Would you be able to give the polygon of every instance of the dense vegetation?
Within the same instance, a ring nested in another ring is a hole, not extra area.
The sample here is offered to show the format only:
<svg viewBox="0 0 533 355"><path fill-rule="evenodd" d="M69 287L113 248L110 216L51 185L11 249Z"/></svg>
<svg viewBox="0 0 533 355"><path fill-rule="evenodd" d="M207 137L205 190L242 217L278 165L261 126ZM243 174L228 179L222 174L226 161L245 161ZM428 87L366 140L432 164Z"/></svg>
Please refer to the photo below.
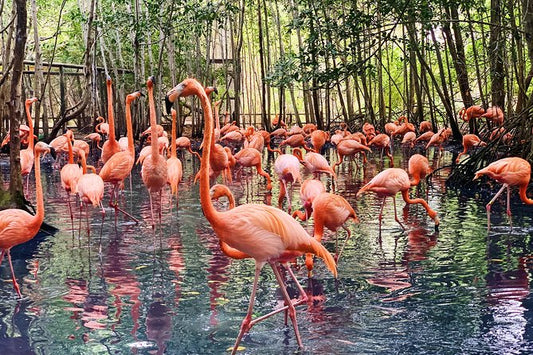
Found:
<svg viewBox="0 0 533 355"><path fill-rule="evenodd" d="M457 116L459 109L476 104L486 107L497 104L505 111L507 129L515 129L516 147L505 148L531 159L531 123L529 110L533 103L530 86L533 75L533 3L525 1L431 1L384 0L372 1L307 0L265 1L222 0L217 2L192 0L182 1L156 0L137 1L81 0L77 2L62 0L0 0L0 67L0 129L3 133L23 120L21 99L34 95L42 100L35 108L36 131L51 139L71 119L79 129L91 130L96 116L105 114L104 78L109 74L114 80L117 115L122 115L125 95L140 87L149 75L156 75L159 96L186 76L194 76L207 85L216 84L223 99L222 111L229 111L239 123L256 123L271 130L271 119L278 114L290 123L312 122L326 130L343 121L358 130L365 120L379 127L405 114L414 123L429 119L435 127L450 126L457 141L465 130L478 131L475 120L461 130L463 123ZM193 135L200 135L201 117L194 103L189 103L183 116L192 115ZM144 108L140 104L134 123L137 133L147 126ZM47 66L51 62L78 64L79 68ZM16 160L18 140L14 139L12 145L12 159ZM15 89L23 69L21 97Z"/></svg>

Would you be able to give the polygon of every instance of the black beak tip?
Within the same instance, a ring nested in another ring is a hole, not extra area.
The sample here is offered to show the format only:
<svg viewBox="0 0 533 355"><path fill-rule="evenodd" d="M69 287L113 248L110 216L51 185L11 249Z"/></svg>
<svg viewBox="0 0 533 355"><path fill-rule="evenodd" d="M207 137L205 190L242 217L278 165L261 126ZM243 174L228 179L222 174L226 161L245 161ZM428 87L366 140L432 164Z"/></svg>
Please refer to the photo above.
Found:
<svg viewBox="0 0 533 355"><path fill-rule="evenodd" d="M56 159L57 155L57 154L54 148L52 147L50 147L50 154L54 160Z"/></svg>
<svg viewBox="0 0 533 355"><path fill-rule="evenodd" d="M169 99L168 96L165 96L165 100L166 110L167 114L170 114L173 104Z"/></svg>
<svg viewBox="0 0 533 355"><path fill-rule="evenodd" d="M218 95L218 90L215 86L214 90L213 90L216 95Z"/></svg>

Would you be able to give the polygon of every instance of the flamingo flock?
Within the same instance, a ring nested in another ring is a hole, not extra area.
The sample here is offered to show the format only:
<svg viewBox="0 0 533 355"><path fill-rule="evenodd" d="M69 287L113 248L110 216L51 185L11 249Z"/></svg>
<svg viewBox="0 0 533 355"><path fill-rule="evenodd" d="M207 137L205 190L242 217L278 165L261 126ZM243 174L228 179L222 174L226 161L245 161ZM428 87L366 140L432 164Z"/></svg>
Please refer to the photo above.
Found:
<svg viewBox="0 0 533 355"><path fill-rule="evenodd" d="M356 196L360 200L365 193L373 192L381 201L378 219L381 228L386 198L392 197L395 217L402 230L406 229L396 212L396 197L399 192L407 206L417 204L422 206L438 231L440 220L436 208L429 206L432 202L420 197L411 197L411 189L430 177L433 171L425 154L410 154L407 171L396 166L392 152L395 142L423 153L433 146L439 154L451 137L451 129L434 127L427 121L421 122L418 129L404 116L385 125L382 132L366 121L358 132L350 132L346 123L333 132L322 131L310 123L289 128L278 116L275 121L278 128L272 132L252 127L241 128L227 118L222 128L218 114L219 102L211 103L210 95L218 92L212 87L205 87L195 79L187 79L168 91L165 97L167 110L171 115L172 128L169 142L168 134L157 121L157 109L154 97L155 80L151 77L146 81L150 125L143 134L149 142L137 157L132 125L131 105L145 95L138 91L127 95L125 112L126 136L116 140L111 77L106 82L108 99L107 118L98 117L95 132L85 135L85 140L75 140L73 131L69 130L49 145L34 141L30 107L37 99L26 100L26 112L29 130L20 128L21 137L26 137L27 148L20 151L23 176L28 176L34 166L36 182L35 191L37 210L35 217L18 209L0 210L0 262L6 254L11 268L13 285L20 298L21 294L11 263L10 248L34 238L44 217L40 164L40 157L51 150L69 157L60 170L61 184L65 192L72 220L71 197L76 195L81 209L93 204L105 217L104 190L106 183L109 189L109 206L129 219L141 223L134 215L119 204L121 191L136 162L142 164L141 176L150 200L152 229L161 223L161 195L167 191L179 201L179 188L183 175L183 166L177 152L182 148L201 160L197 176L200 192L199 205L217 237L222 253L234 259L254 259L255 271L248 308L231 353L236 352L243 337L258 322L282 311L290 318L299 349L304 349L297 321L296 306L306 302L308 298L291 267L302 256L310 278L316 257L322 260L333 276L337 277L340 256L353 232L346 226L350 222L359 223L358 206L350 204L335 188L341 175L352 174L352 162L366 170L367 155L381 156L382 170L372 177L365 176ZM508 157L497 161L476 172L474 180L486 175L504 185L487 205L487 220L490 229L490 209L499 195L507 188L507 212L510 217L510 187L518 185L520 197L527 205L533 203L526 195L531 169L529 162L517 157ZM204 136L201 152L193 151L189 137L176 137L177 112L171 107L178 101L189 96L198 97L204 116ZM266 194L278 193L277 208L267 204L249 204L237 205L231 189L233 179L240 180L236 171L252 167L265 181L260 180ZM272 268L284 301L283 306L264 316L252 317L261 270L267 264ZM498 106L484 110L477 105L460 111L459 116L465 120L485 118L497 126L491 133L502 128L503 112ZM460 164L463 156L487 144L476 134L464 134L463 150L453 162ZM326 228L336 235L341 227L347 235L341 248L336 242L334 256L322 243ZM279 182L279 193L272 188L272 177L262 163L265 148L275 159L272 169ZM297 286L300 295L295 300L288 295L284 275L285 271ZM292 189L299 184L302 209L293 211ZM212 200L225 196L230 203L229 209L222 211L216 209ZM331 163L323 153L328 146L337 151ZM98 156L93 166L86 163L91 154ZM314 221L311 234L304 228L309 220ZM348 174L341 166L349 158ZM223 184L213 184L220 174ZM389 167L384 166L383 155L387 156ZM325 185L321 178L322 174L328 175ZM302 182L305 173L312 176ZM92 149L86 141L93 142Z"/></svg>

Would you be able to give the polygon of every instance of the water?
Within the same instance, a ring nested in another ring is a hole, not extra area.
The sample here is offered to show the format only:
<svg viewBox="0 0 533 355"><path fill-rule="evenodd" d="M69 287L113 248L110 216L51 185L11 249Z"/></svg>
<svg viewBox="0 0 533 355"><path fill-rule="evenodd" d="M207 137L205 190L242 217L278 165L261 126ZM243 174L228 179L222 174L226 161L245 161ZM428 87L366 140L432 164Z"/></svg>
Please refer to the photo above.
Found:
<svg viewBox="0 0 533 355"><path fill-rule="evenodd" d="M254 273L253 260L230 260L220 252L217 239L201 212L197 186L191 182L199 165L187 152L184 164L184 181L180 186L178 212L166 193L163 197L162 223L153 233L148 195L141 181L138 167L133 172L133 193L127 186L121 203L142 222L137 226L119 215L115 224L114 210L107 208L104 223L97 209L89 209L90 235L86 229L84 213L79 234L79 211L76 206L73 229L57 172L45 164L44 186L46 209L45 221L59 229L54 236L41 236L30 244L13 248L14 265L24 298L18 301L12 286L7 261L0 268L0 349L2 354L79 354L98 353L125 354L223 354L233 345L247 307ZM430 206L438 211L441 221L439 234L435 232L433 222L419 205L404 209L400 196L397 201L399 217L405 227L405 232L394 219L392 201L387 199L380 235L378 221L379 201L371 192L356 201L355 194L360 186L382 169L378 154L372 154L364 170L342 164L336 189L356 208L361 224L348 223L353 239L348 244L338 265L339 275L336 281L320 261L315 262L314 276L309 280L302 260L298 260L297 275L310 297L308 306L298 306L298 321L306 354L473 353L531 353L533 349L533 305L529 282L533 265L532 224L533 208L522 204L514 193L512 201L512 229L505 213L504 199L493 207L493 229L487 234L485 207L489 195L460 195L454 191L446 191L444 183L450 169L442 169L434 176L428 193ZM278 354L296 352L297 346L292 326L284 327L283 315L279 314L256 325L243 340L244 353ZM272 197L264 193L264 178L245 169L238 181L231 185L238 203L278 201L278 184L274 177ZM283 304L272 270L265 266L261 275L254 315L262 315ZM444 166L452 160L446 151L443 156L430 155L434 167ZM331 252L335 247L334 235L328 232L323 241ZM395 155L396 166L407 166L399 151ZM293 208L299 208L298 186L294 188ZM425 185L411 193L425 196ZM272 173L271 159L264 169ZM342 243L346 233L341 230L338 235ZM295 285L289 282L289 291L295 293ZM226 202L219 202L218 208L226 208ZM303 224L311 232L311 222Z"/></svg>

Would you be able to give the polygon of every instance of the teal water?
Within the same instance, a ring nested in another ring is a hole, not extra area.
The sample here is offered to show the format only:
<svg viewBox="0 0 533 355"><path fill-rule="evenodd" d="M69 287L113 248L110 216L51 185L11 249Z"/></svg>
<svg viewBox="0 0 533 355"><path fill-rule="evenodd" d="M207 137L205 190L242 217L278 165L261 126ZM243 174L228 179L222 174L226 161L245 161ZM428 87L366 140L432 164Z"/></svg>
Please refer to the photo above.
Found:
<svg viewBox="0 0 533 355"><path fill-rule="evenodd" d="M223 354L233 345L247 308L254 274L253 260L230 260L220 252L217 239L201 211L197 186L192 181L200 163L185 154L184 181L180 186L178 211L166 192L163 196L162 224L153 231L147 189L142 185L138 167L133 171L132 191L127 181L122 205L142 222L138 226L119 215L115 223L114 211L107 207L104 222L96 209L89 209L90 233L86 229L85 211L79 233L79 210L76 206L72 224L57 172L45 164L44 182L46 210L45 221L60 230L52 236L41 236L39 241L13 249L14 264L24 298L18 301L12 286L7 261L0 266L0 354ZM512 227L505 213L504 198L493 206L492 230L487 233L485 205L490 198L488 194L464 194L446 189L445 181L451 169L441 169L431 178L431 185L412 190L411 195L428 196L430 206L438 211L441 222L439 232L435 232L434 223L418 205L405 208L401 196L397 200L398 216L406 228L405 232L394 219L393 201L387 200L380 234L378 220L380 201L372 193L355 200L356 191L383 168L378 154L373 154L364 168L342 164L336 188L355 208L361 224L348 223L353 238L348 244L338 265L339 276L335 280L320 261L316 262L313 277L309 279L302 259L295 267L299 279L311 300L296 309L305 354L435 354L480 353L523 354L533 352L533 306L530 282L533 265L532 223L533 209L522 204L514 193L512 200ZM291 325L285 327L283 313L256 324L240 343L246 354L280 354L297 352L297 345ZM279 186L274 177L272 196L265 194L265 180L245 169L230 186L239 204L277 202ZM264 314L283 304L272 270L266 267L261 275L254 316ZM446 166L451 160L451 154L445 151L442 156L430 155L434 167ZM334 252L335 236L328 232L323 243ZM396 166L406 167L406 160L398 150L395 156ZM293 209L300 207L297 184L293 192ZM265 170L271 173L273 160L264 155ZM288 282L289 292L296 294L295 284ZM311 221L302 223L311 233ZM222 201L216 205L223 210L227 204ZM344 242L345 231L337 233Z"/></svg>

